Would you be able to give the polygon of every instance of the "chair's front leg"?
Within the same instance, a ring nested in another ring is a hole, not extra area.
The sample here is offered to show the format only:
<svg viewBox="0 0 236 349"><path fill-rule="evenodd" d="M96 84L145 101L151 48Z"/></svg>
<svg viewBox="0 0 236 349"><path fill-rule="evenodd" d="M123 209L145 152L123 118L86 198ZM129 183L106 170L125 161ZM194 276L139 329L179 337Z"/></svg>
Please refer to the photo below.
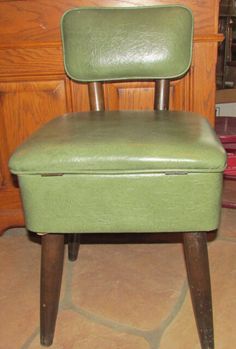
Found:
<svg viewBox="0 0 236 349"><path fill-rule="evenodd" d="M187 271L193 307L202 349L214 349L214 340L213 321L212 306L211 289L209 267L207 246L206 233L184 233L184 247Z"/></svg>
<svg viewBox="0 0 236 349"><path fill-rule="evenodd" d="M40 330L41 344L47 346L52 345L57 315L60 293L62 274L63 268L64 246L64 234L47 234L42 236L42 244L41 267L41 285L40 308Z"/></svg>
<svg viewBox="0 0 236 349"><path fill-rule="evenodd" d="M68 235L68 257L70 261L75 261L77 259L80 245L80 234L76 233L71 233L69 234Z"/></svg>

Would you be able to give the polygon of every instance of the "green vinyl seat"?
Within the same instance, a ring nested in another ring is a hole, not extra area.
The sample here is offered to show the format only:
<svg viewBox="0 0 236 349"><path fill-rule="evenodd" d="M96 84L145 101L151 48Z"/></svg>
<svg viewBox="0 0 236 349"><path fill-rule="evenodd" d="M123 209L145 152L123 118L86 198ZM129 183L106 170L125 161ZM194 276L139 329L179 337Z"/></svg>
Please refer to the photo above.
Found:
<svg viewBox="0 0 236 349"><path fill-rule="evenodd" d="M216 229L218 225L221 197L221 173L225 166L225 155L223 150L207 121L196 114L164 111L142 112L135 111L123 112L100 112L74 113L54 119L33 136L16 151L10 162L11 170L18 175L22 191L27 227L36 232L68 233L79 232L161 232L203 231Z"/></svg>
<svg viewBox="0 0 236 349"><path fill-rule="evenodd" d="M217 229L220 215L222 183L222 176L226 160L224 150L207 120L198 114L180 111L168 111L164 103L160 103L160 110L148 111L106 111L99 103L89 112L67 114L54 119L35 133L13 153L9 165L12 172L18 176L27 227L31 231L42 234L42 247L41 342L45 345L52 344L60 287L60 282L53 280L54 269L48 272L48 264L54 263L62 264L62 235L78 233L118 233L183 232L188 274L202 349L214 349L210 288L205 232ZM68 11L62 19L62 34L66 72L74 80L87 82L102 94L101 81L120 80L167 80L180 78L187 72L191 63L193 21L191 12L183 6L157 6L140 8L81 8ZM49 300L46 292L50 287L56 296ZM99 95L91 92L92 104L97 101ZM194 274L196 265L202 273ZM50 256L49 247L54 251ZM159 96L164 91L160 89Z"/></svg>

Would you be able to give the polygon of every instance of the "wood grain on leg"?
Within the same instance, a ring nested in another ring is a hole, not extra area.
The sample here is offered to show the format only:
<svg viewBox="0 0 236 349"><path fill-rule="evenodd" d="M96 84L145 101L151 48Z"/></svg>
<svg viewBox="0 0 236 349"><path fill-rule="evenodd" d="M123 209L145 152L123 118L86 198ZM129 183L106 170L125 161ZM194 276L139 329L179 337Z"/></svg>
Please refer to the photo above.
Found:
<svg viewBox="0 0 236 349"><path fill-rule="evenodd" d="M184 233L184 247L188 277L193 307L200 340L202 349L214 349L214 338L213 323L212 306L211 289L209 267L207 246L206 233Z"/></svg>
<svg viewBox="0 0 236 349"><path fill-rule="evenodd" d="M41 340L41 344L47 346L52 345L55 327L58 309L59 300L63 267L64 247L64 234L47 234L42 237L42 245L41 268L41 283L40 316L41 334L40 332Z"/></svg>

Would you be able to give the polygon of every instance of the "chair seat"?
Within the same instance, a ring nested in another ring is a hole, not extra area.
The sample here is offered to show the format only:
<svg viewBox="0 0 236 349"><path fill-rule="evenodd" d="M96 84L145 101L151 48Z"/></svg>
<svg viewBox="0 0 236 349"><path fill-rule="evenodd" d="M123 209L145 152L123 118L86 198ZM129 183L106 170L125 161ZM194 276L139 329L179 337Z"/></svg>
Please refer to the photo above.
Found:
<svg viewBox="0 0 236 349"><path fill-rule="evenodd" d="M11 171L18 174L24 206L27 228L41 233L50 232L60 233L87 232L164 232L209 231L218 227L221 196L222 172L225 166L225 153L207 121L196 114L164 111L164 112L94 112L66 115L55 119L36 133L14 153L10 161Z"/></svg>
<svg viewBox="0 0 236 349"><path fill-rule="evenodd" d="M24 144L17 150L10 162L10 169L17 174L38 174L96 173L116 172L120 173L139 172L167 172L171 171L204 172L219 172L223 170L225 165L225 155L220 144L216 139L207 121L195 114L191 113L162 111L156 112L138 112L129 111L125 112L100 112L74 113L57 118L37 132Z"/></svg>

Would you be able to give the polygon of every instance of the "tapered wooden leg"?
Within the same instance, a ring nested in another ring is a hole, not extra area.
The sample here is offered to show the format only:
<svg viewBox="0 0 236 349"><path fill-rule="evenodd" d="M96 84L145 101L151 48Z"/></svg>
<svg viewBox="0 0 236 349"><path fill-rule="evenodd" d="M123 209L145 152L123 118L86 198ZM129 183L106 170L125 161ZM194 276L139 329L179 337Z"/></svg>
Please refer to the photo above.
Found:
<svg viewBox="0 0 236 349"><path fill-rule="evenodd" d="M42 244L41 267L41 278L40 317L40 322L41 330L40 334L41 338L41 345L48 346L52 345L57 315L60 293L62 273L63 269L64 245L64 234L47 234L42 237Z"/></svg>
<svg viewBox="0 0 236 349"><path fill-rule="evenodd" d="M213 321L212 308L211 289L209 267L207 246L206 233L184 233L184 247L187 271L194 312L202 349L214 349L214 340Z"/></svg>
<svg viewBox="0 0 236 349"><path fill-rule="evenodd" d="M68 239L68 257L70 261L75 261L77 259L80 245L80 234L72 233L74 234L69 234Z"/></svg>

